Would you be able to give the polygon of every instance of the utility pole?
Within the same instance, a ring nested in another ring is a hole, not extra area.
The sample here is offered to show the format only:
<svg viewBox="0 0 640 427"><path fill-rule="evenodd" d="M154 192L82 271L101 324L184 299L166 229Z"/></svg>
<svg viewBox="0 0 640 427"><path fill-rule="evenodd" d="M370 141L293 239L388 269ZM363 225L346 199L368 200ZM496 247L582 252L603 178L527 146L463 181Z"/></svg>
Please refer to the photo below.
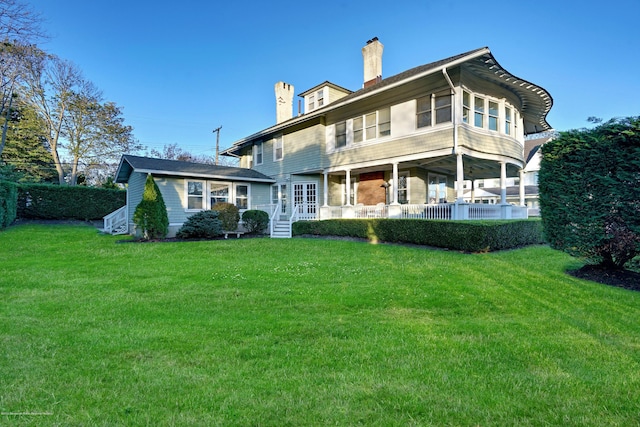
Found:
<svg viewBox="0 0 640 427"><path fill-rule="evenodd" d="M221 126L211 132L216 133L217 133L216 143L215 160L215 165L218 165L219 161L219 137L222 126Z"/></svg>

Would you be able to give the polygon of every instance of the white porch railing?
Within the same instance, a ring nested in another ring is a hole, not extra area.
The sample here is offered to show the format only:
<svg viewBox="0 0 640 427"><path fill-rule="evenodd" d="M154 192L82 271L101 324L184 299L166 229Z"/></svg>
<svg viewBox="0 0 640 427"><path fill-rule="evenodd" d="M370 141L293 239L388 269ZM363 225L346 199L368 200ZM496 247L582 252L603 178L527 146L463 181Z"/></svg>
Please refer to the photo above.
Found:
<svg viewBox="0 0 640 427"><path fill-rule="evenodd" d="M449 220L487 220L510 219L528 219L528 211L525 206L455 203L442 203L437 204L376 205L372 206L357 205L353 206L325 206L320 208L320 219L357 218L381 218L404 219Z"/></svg>
<svg viewBox="0 0 640 427"><path fill-rule="evenodd" d="M408 204L406 205L400 205L401 211L401 218L406 219L433 219L444 220L452 218L452 206L456 205L448 204Z"/></svg>
<svg viewBox="0 0 640 427"><path fill-rule="evenodd" d="M128 220L127 207L126 205L109 214L103 218L103 232L111 234L124 234L128 233Z"/></svg>

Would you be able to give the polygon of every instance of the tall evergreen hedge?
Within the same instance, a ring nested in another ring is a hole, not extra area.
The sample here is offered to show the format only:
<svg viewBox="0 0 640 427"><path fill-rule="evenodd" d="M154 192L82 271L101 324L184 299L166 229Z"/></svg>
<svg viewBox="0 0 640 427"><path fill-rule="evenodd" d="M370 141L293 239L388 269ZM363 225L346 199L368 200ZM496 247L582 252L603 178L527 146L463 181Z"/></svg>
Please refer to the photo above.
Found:
<svg viewBox="0 0 640 427"><path fill-rule="evenodd" d="M0 181L0 229L5 228L11 224L17 218L17 186L15 183L4 181Z"/></svg>
<svg viewBox="0 0 640 427"><path fill-rule="evenodd" d="M65 186L45 184L18 184L17 218L34 219L56 219L94 220L99 219L120 208L126 204L126 192L122 190L80 186Z"/></svg>
<svg viewBox="0 0 640 427"><path fill-rule="evenodd" d="M620 268L640 253L640 117L630 117L623 119L612 119L591 129L572 130L560 133L558 137L543 146L539 183L541 214L547 240L552 247L608 268Z"/></svg>

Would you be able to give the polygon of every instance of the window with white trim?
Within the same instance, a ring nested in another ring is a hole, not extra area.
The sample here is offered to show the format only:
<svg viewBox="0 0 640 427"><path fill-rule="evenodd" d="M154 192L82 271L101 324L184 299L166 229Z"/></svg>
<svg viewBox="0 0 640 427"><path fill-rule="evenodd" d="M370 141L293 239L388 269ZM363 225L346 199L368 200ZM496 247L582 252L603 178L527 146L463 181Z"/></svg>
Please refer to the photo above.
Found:
<svg viewBox="0 0 640 427"><path fill-rule="evenodd" d="M470 104L471 106L470 96L469 92L465 91L463 91L463 100L462 119L463 123L469 123L470 117Z"/></svg>
<svg viewBox="0 0 640 427"><path fill-rule="evenodd" d="M229 202L230 185L227 183L210 182L209 187L210 207L215 205L217 203Z"/></svg>
<svg viewBox="0 0 640 427"><path fill-rule="evenodd" d="M406 204L410 201L408 197L409 195L408 187L409 181L407 172L403 172L398 175L398 183L397 187L398 195L398 202L401 204Z"/></svg>
<svg viewBox="0 0 640 427"><path fill-rule="evenodd" d="M417 99L416 113L417 125L418 128L427 127L431 126L431 95L420 98Z"/></svg>
<svg viewBox="0 0 640 427"><path fill-rule="evenodd" d="M390 108L385 108L378 111L378 136L380 137L389 136L391 133L391 127Z"/></svg>
<svg viewBox="0 0 640 427"><path fill-rule="evenodd" d="M358 143L363 141L364 133L364 121L362 116L353 119L353 141L354 143Z"/></svg>
<svg viewBox="0 0 640 427"><path fill-rule="evenodd" d="M317 106L318 108L323 106L324 104L324 90L320 89L322 90L317 91L316 95L317 101Z"/></svg>
<svg viewBox="0 0 640 427"><path fill-rule="evenodd" d="M474 99L474 126L482 128L484 125L485 103L485 99L476 96Z"/></svg>
<svg viewBox="0 0 640 427"><path fill-rule="evenodd" d="M429 174L428 179L428 198L427 202L431 204L440 203L445 203L447 196L447 181L446 176L437 175Z"/></svg>
<svg viewBox="0 0 640 427"><path fill-rule="evenodd" d="M278 161L282 160L283 156L283 135L279 135L274 138L274 144L273 159L274 161Z"/></svg>
<svg viewBox="0 0 640 427"><path fill-rule="evenodd" d="M249 198L249 186L246 184L234 184L235 200L235 204L238 209L243 210L248 209L249 203L248 204Z"/></svg>
<svg viewBox="0 0 640 427"><path fill-rule="evenodd" d="M436 94L434 103L435 107L435 123L438 124L442 123L451 122L452 114L452 97L450 93L443 93L441 94Z"/></svg>
<svg viewBox="0 0 640 427"><path fill-rule="evenodd" d="M505 107L505 134L510 135L511 135L512 114L512 109L508 107Z"/></svg>
<svg viewBox="0 0 640 427"><path fill-rule="evenodd" d="M199 210L204 209L204 192L205 182L201 181L187 181L187 210Z"/></svg>
<svg viewBox="0 0 640 427"><path fill-rule="evenodd" d="M341 148L345 147L347 143L347 138L346 140L347 133L346 122L341 122L336 124L336 132L335 130L336 142L335 147L337 148Z"/></svg>
<svg viewBox="0 0 640 427"><path fill-rule="evenodd" d="M376 139L377 129L376 116L376 112L366 114L365 119L365 135L367 140Z"/></svg>
<svg viewBox="0 0 640 427"><path fill-rule="evenodd" d="M497 131L498 129L499 104L497 102L489 101L488 118L488 126L489 130Z"/></svg>
<svg viewBox="0 0 640 427"><path fill-rule="evenodd" d="M310 95L308 99L308 103L309 111L311 111L315 109L315 97L314 95Z"/></svg>
<svg viewBox="0 0 640 427"><path fill-rule="evenodd" d="M260 141L254 145L254 151L253 149L254 155L254 164L257 165L261 165L263 162L263 145Z"/></svg>

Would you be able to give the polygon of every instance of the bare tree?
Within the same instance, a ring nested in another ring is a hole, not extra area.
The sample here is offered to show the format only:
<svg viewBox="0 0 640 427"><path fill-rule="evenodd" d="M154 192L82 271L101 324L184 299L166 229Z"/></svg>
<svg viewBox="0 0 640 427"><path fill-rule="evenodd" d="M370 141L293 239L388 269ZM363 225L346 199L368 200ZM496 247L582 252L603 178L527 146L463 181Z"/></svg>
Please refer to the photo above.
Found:
<svg viewBox="0 0 640 427"><path fill-rule="evenodd" d="M31 7L23 2L16 0L0 0L0 40L18 42L22 44L33 44L47 37L41 27L43 19L40 14L36 13Z"/></svg>
<svg viewBox="0 0 640 427"><path fill-rule="evenodd" d="M84 81L81 73L77 67L69 62L41 52L26 65L25 82L22 86L26 102L33 107L45 124L45 134L59 179L61 185L65 184L65 175L60 156L62 128L74 95L82 85Z"/></svg>

